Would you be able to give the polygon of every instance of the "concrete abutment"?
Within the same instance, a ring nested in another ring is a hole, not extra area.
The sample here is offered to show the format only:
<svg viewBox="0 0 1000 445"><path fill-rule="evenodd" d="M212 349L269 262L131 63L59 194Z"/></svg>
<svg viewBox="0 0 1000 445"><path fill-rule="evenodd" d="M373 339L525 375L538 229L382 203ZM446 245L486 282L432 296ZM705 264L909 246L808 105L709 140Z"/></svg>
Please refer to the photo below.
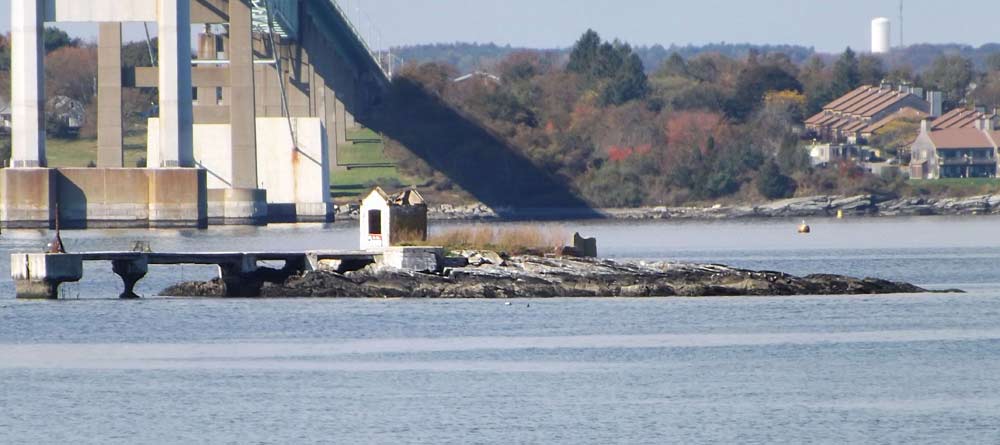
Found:
<svg viewBox="0 0 1000 445"><path fill-rule="evenodd" d="M41 253L39 254L11 254L11 276L15 284L16 297L22 299L59 299L59 287L62 283L79 281L83 275L83 255L65 254L53 254Z"/></svg>
<svg viewBox="0 0 1000 445"><path fill-rule="evenodd" d="M336 165L336 145L347 143L346 132L368 117L374 95L389 82L337 8L325 2L286 2L279 20L293 20L294 26L283 26L275 49L265 44L265 33L260 32L261 2L238 0L11 0L12 67L12 166L23 171L0 177L0 227L51 227L55 220L55 202L66 215L59 220L75 227L204 227L210 220L228 224L259 224L267 222L332 222L335 208L330 197L330 169ZM48 169L45 146L43 29L46 22L99 22L97 94L97 162L100 173ZM148 172L115 172L124 165L123 150L122 87L158 88L160 117L149 121ZM155 22L158 30L157 66L137 68L129 76L123 73L122 24L126 22ZM205 45L199 45L198 58L210 62L191 65L191 23L226 25L223 35L206 34ZM207 170L208 176L168 173L164 170L186 171L197 168ZM192 101L192 88L199 89L198 107ZM213 44L217 36L224 45L221 51ZM231 190L209 196L208 189ZM118 185L99 185L102 180Z"/></svg>

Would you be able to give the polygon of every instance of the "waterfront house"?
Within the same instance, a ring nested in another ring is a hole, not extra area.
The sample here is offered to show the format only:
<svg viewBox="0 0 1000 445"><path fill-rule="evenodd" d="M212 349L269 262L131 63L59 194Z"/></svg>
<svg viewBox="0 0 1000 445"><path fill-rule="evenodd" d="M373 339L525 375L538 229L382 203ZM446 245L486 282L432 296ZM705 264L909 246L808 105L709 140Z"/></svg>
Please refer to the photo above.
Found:
<svg viewBox="0 0 1000 445"><path fill-rule="evenodd" d="M376 187L362 200L359 213L360 248L364 250L378 250L412 241L425 241L427 237L427 206L422 196L415 189L409 189L390 195L383 191L380 187Z"/></svg>
<svg viewBox="0 0 1000 445"><path fill-rule="evenodd" d="M887 124L897 119L919 117L931 117L941 115L941 92L928 92L925 99L923 89L901 84L897 89L885 82L878 86L866 85L857 88L824 106L823 110L806 120L805 127L817 140L837 144L859 144L871 137Z"/></svg>
<svg viewBox="0 0 1000 445"><path fill-rule="evenodd" d="M985 107L977 107L976 109L958 108L952 110L938 117L931 120L931 131L955 128L975 128L978 122L987 119L989 128L996 129L1000 124L1000 117L996 108L988 114Z"/></svg>
<svg viewBox="0 0 1000 445"><path fill-rule="evenodd" d="M983 115L970 122L971 126L962 125L947 127L946 123L939 123L938 128L929 120L922 121L920 133L911 148L912 158L910 165L910 177L916 179L961 178L996 178L998 169L998 142L1000 142L1000 132L996 131L990 116Z"/></svg>

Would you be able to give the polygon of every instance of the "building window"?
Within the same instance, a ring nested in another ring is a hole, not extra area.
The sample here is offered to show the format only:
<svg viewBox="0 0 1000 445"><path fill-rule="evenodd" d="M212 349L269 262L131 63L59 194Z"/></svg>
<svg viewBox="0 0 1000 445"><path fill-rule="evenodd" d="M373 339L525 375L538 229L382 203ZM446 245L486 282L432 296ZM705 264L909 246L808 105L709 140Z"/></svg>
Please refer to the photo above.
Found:
<svg viewBox="0 0 1000 445"><path fill-rule="evenodd" d="M369 210L368 215L368 230L369 234L374 235L382 235L381 210Z"/></svg>

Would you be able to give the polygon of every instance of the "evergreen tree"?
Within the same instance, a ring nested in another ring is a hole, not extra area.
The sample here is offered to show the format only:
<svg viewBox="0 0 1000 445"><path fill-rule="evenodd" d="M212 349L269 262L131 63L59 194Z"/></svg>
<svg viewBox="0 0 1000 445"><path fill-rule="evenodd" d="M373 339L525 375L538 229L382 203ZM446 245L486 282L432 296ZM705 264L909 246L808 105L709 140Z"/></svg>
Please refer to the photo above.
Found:
<svg viewBox="0 0 1000 445"><path fill-rule="evenodd" d="M67 46L78 46L80 43L79 39L71 39L67 33L61 29L49 27L45 27L43 31L43 46L45 49L46 53L50 53L60 48Z"/></svg>
<svg viewBox="0 0 1000 445"><path fill-rule="evenodd" d="M631 48L616 41L615 43L607 42L600 45L597 58L594 63L592 73L591 71L592 80L601 80L613 78L619 70L624 62L624 56L631 53Z"/></svg>
<svg viewBox="0 0 1000 445"><path fill-rule="evenodd" d="M567 66L567 70L583 76L591 76L594 71L601 45L601 39L597 32L589 28L575 44L571 53Z"/></svg>
<svg viewBox="0 0 1000 445"><path fill-rule="evenodd" d="M670 76L687 77L689 76L687 64L683 57L676 52L673 52L669 58L662 64L657 73L658 76Z"/></svg>
<svg viewBox="0 0 1000 445"><path fill-rule="evenodd" d="M879 85L882 80L886 78L886 73L882 59L874 55L861 55L858 59L858 63L859 85Z"/></svg>
<svg viewBox="0 0 1000 445"><path fill-rule="evenodd" d="M849 46L833 66L832 93L836 98L856 88L860 85L861 79L857 57Z"/></svg>
<svg viewBox="0 0 1000 445"><path fill-rule="evenodd" d="M761 105L765 94L770 91L789 91L802 92L802 84L793 76L779 67L772 65L753 64L748 66L741 71L737 79L734 95L726 103L726 114L731 118L738 121L742 121L749 117L751 113Z"/></svg>
<svg viewBox="0 0 1000 445"><path fill-rule="evenodd" d="M632 100L640 99L646 96L648 92L648 80L645 74L642 62L638 54L632 53L629 49L630 53L625 58L624 63L620 64L617 71L605 87L602 93L602 102L607 105L620 105Z"/></svg>
<svg viewBox="0 0 1000 445"><path fill-rule="evenodd" d="M933 88L945 92L946 109L958 106L965 97L968 88L974 77L974 70L972 61L959 55L941 55L934 60L930 69L925 72L923 76L924 83Z"/></svg>
<svg viewBox="0 0 1000 445"><path fill-rule="evenodd" d="M769 160L763 164L757 173L756 180L756 186L759 193L769 199L777 199L786 198L792 196L797 188L794 180L781 172L779 167L774 160Z"/></svg>

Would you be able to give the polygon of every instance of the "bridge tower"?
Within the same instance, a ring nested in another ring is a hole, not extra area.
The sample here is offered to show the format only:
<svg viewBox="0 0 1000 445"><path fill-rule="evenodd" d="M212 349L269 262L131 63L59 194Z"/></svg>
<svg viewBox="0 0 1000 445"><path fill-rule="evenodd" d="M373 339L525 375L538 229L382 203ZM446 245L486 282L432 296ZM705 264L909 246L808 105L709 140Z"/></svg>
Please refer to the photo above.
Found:
<svg viewBox="0 0 1000 445"><path fill-rule="evenodd" d="M334 0L12 0L13 168L0 170L0 227L53 227L55 203L60 203L62 226L202 226L210 223L258 224L270 221L332 221L333 208L329 193L330 155L355 119L365 117L379 91L388 86L388 77ZM44 51L40 40L45 22L99 22L98 55L98 169L46 169L44 114ZM123 168L122 91L124 87L156 87L159 92L159 116L148 120L147 169ZM156 22L159 42L157 65L123 73L121 50L122 22ZM198 46L198 58L191 60L191 25L196 24L222 31L206 33Z"/></svg>

